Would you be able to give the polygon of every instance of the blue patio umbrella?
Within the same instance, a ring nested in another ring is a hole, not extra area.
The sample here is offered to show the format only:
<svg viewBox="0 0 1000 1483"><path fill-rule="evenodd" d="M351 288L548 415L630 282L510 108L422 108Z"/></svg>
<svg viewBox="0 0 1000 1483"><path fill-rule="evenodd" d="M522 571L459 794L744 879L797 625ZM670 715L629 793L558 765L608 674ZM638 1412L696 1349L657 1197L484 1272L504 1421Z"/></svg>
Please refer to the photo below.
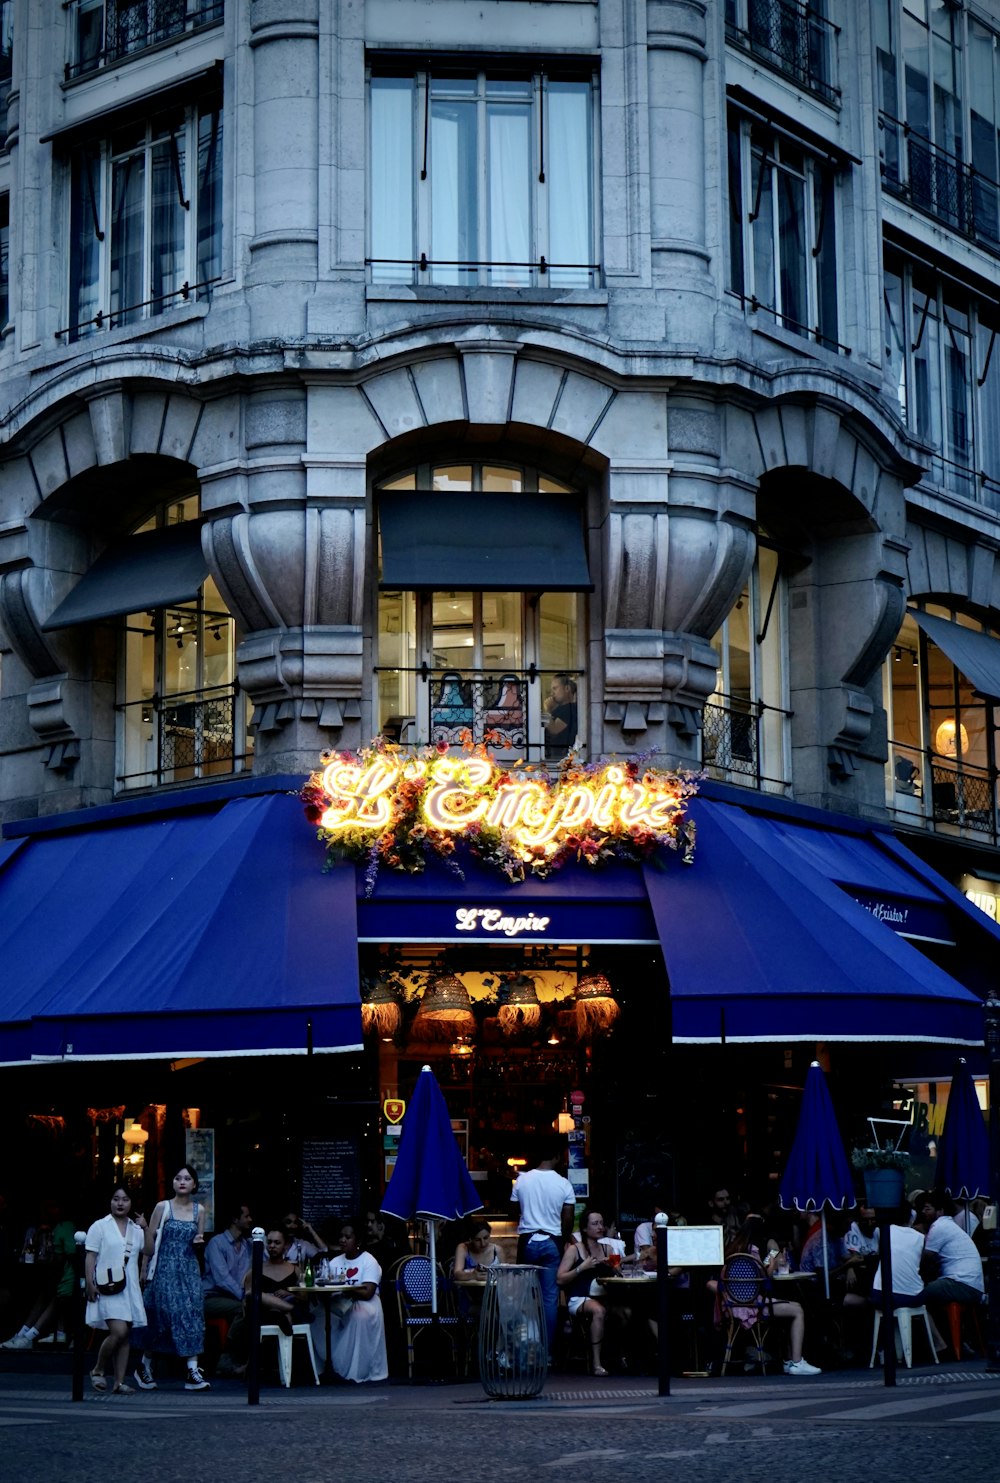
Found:
<svg viewBox="0 0 1000 1483"><path fill-rule="evenodd" d="M967 1201L990 1194L990 1154L988 1133L969 1066L962 1057L958 1062L952 1082L943 1129L938 1147L936 1183L954 1198Z"/></svg>
<svg viewBox="0 0 1000 1483"><path fill-rule="evenodd" d="M437 1312L436 1220L458 1220L483 1207L456 1140L445 1099L429 1066L423 1066L412 1097L404 1116L396 1163L384 1196L382 1210L405 1221L416 1218L428 1221L431 1270L432 1314Z"/></svg>
<svg viewBox="0 0 1000 1483"><path fill-rule="evenodd" d="M799 1120L793 1145L779 1189L780 1205L785 1209L807 1210L818 1209L821 1215L825 1290L829 1298L829 1272L826 1231L826 1208L841 1210L854 1207L857 1203L852 1175L823 1071L819 1063L814 1061L807 1071Z"/></svg>

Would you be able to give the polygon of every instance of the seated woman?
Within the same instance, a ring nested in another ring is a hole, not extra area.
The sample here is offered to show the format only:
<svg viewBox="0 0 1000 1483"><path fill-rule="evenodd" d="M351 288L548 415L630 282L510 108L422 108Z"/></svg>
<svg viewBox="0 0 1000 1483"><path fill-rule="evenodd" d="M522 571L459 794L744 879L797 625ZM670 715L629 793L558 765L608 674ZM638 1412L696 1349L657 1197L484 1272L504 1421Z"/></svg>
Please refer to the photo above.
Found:
<svg viewBox="0 0 1000 1483"><path fill-rule="evenodd" d="M605 1326L606 1306L596 1279L599 1275L608 1275L613 1270L607 1262L607 1254L601 1242L605 1232L605 1223L599 1211L587 1208L580 1215L579 1240L569 1244L564 1252L556 1277L557 1285L567 1293L569 1312L574 1316L579 1313L589 1323L593 1376L604 1377L608 1373L602 1364L602 1348Z"/></svg>
<svg viewBox="0 0 1000 1483"><path fill-rule="evenodd" d="M374 1257L362 1249L354 1222L347 1222L341 1228L340 1239L341 1254L327 1261L324 1275L327 1281L347 1287L348 1291L331 1302L330 1356L334 1369L343 1379L358 1383L381 1381L388 1379L384 1318L379 1293L382 1271ZM312 1328L315 1346L326 1356L325 1316L320 1312L314 1319Z"/></svg>
<svg viewBox="0 0 1000 1483"><path fill-rule="evenodd" d="M500 1265L502 1257L499 1247L493 1242L490 1224L483 1216L472 1216L469 1221L466 1238L456 1246L453 1268L454 1282L464 1284L476 1282L485 1283L488 1269Z"/></svg>
<svg viewBox="0 0 1000 1483"><path fill-rule="evenodd" d="M771 1296L770 1310L774 1318L790 1321L789 1337L790 1359L785 1361L783 1366L785 1374L796 1376L813 1376L822 1371L804 1359L802 1353L805 1329L805 1314L799 1302ZM782 1258L775 1243L770 1251L764 1232L764 1224L760 1216L750 1214L724 1249L726 1261L739 1253L747 1253L761 1260L768 1278L769 1297L771 1285L771 1269L778 1266ZM746 1328L752 1328L759 1318L757 1307L741 1308L738 1303L730 1306L731 1314Z"/></svg>
<svg viewBox="0 0 1000 1483"><path fill-rule="evenodd" d="M297 1266L288 1256L289 1243L284 1230L274 1228L266 1233L266 1259L262 1266L261 1289L261 1324L276 1324L286 1333L291 1333L293 1323L309 1322L308 1308L297 1300L290 1290L298 1283ZM248 1296L245 1302L249 1301L252 1272L247 1272L244 1281L244 1287Z"/></svg>

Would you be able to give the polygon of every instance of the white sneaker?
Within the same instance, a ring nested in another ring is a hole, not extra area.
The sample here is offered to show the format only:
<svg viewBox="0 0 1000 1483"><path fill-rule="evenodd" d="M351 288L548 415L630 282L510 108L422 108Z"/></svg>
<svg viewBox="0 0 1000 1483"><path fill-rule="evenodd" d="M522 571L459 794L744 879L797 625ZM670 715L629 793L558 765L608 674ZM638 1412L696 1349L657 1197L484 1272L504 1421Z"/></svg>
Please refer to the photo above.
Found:
<svg viewBox="0 0 1000 1483"><path fill-rule="evenodd" d="M797 1361L786 1361L783 1367L785 1375L800 1376L813 1376L822 1373L821 1369L812 1365L802 1357Z"/></svg>
<svg viewBox="0 0 1000 1483"><path fill-rule="evenodd" d="M39 1338L37 1342L40 1344L54 1344L56 1340L55 1332L53 1332Z"/></svg>
<svg viewBox="0 0 1000 1483"><path fill-rule="evenodd" d="M158 1388L151 1367L148 1362L144 1362L135 1368L133 1376L137 1386L144 1391L154 1390Z"/></svg>
<svg viewBox="0 0 1000 1483"><path fill-rule="evenodd" d="M33 1345L33 1339L27 1336L21 1335L16 1335L3 1343L2 1348L8 1350L30 1350Z"/></svg>
<svg viewBox="0 0 1000 1483"><path fill-rule="evenodd" d="M189 1368L186 1382L184 1388L187 1391L201 1391L211 1389L210 1384L198 1366Z"/></svg>

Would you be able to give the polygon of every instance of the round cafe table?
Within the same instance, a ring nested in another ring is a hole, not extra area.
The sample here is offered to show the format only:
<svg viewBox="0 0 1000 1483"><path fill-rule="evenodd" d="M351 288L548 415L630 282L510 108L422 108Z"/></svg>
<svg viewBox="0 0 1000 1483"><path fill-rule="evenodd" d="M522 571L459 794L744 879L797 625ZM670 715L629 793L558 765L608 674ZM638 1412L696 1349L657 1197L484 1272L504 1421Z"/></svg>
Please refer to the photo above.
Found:
<svg viewBox="0 0 1000 1483"><path fill-rule="evenodd" d="M332 1365L331 1350L331 1304L335 1298L343 1296L352 1290L350 1284L317 1284L313 1286L298 1285L287 1289L294 1296L320 1300L323 1304L326 1347L325 1362L321 1378L324 1383L332 1383L336 1373Z"/></svg>

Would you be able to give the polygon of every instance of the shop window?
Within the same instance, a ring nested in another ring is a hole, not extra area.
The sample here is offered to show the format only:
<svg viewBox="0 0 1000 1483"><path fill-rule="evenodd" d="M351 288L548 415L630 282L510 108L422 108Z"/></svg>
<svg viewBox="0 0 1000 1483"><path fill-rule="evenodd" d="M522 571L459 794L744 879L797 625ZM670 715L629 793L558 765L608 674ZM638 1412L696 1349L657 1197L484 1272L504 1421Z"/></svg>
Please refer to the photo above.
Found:
<svg viewBox="0 0 1000 1483"><path fill-rule="evenodd" d="M596 210L595 77L511 69L498 73L468 69L452 70L442 69L370 76L369 201L369 263L372 282L459 286L554 287L591 286L596 276L595 226Z"/></svg>
<svg viewBox="0 0 1000 1483"><path fill-rule="evenodd" d="M376 706L380 732L405 744L484 742L500 755L558 760L581 739L585 689L582 668L582 594L575 592L482 591L476 587L476 571L469 569L467 587L435 590L383 590L379 591ZM512 523L530 518L532 494L575 496L569 486L521 466L479 463L423 466L384 482L379 489L463 493L481 501L487 495ZM565 726L547 733L547 724L558 705Z"/></svg>
<svg viewBox="0 0 1000 1483"><path fill-rule="evenodd" d="M841 94L837 84L837 40L840 30L829 21L827 0L742 0L726 0L725 15L727 40L750 51L752 55L797 84L828 102L836 102Z"/></svg>
<svg viewBox="0 0 1000 1483"><path fill-rule="evenodd" d="M68 327L59 332L71 341L101 330L134 324L194 297L206 297L221 274L222 110L218 100L204 102L115 129L108 137L83 144L73 151L70 162L70 273Z"/></svg>
<svg viewBox="0 0 1000 1483"><path fill-rule="evenodd" d="M955 279L887 252L884 275L884 354L903 420L920 440L934 448L934 480L953 493L1000 509L1000 357L993 355L999 319L995 304L963 289Z"/></svg>
<svg viewBox="0 0 1000 1483"><path fill-rule="evenodd" d="M702 760L712 776L742 785L781 792L788 783L788 709L786 695L785 584L777 553L761 543L748 584L712 642L720 657L716 688L703 710Z"/></svg>
<svg viewBox="0 0 1000 1483"><path fill-rule="evenodd" d="M1000 751L994 706L975 690L971 682L932 639L923 633L913 611L907 614L883 667L883 699L888 719L889 745L886 784L888 806L901 821L923 824L997 844L997 782ZM981 622L930 602L921 610L979 632L984 631Z"/></svg>
<svg viewBox="0 0 1000 1483"><path fill-rule="evenodd" d="M70 0L72 55L66 66L67 80L125 60L153 46L181 38L185 34L222 21L224 14L224 0Z"/></svg>
<svg viewBox="0 0 1000 1483"><path fill-rule="evenodd" d="M838 330L835 173L830 162L816 158L803 146L764 123L732 113L728 134L730 226L729 288L749 309L771 316L778 325L839 351Z"/></svg>
<svg viewBox="0 0 1000 1483"><path fill-rule="evenodd" d="M252 742L247 733L248 706L236 683L235 652L237 639L234 623L214 583L209 576L195 598L129 615L124 621L119 687L117 759L117 783L121 791L228 775L251 767ZM198 519L198 497L193 495L162 507L133 534Z"/></svg>

